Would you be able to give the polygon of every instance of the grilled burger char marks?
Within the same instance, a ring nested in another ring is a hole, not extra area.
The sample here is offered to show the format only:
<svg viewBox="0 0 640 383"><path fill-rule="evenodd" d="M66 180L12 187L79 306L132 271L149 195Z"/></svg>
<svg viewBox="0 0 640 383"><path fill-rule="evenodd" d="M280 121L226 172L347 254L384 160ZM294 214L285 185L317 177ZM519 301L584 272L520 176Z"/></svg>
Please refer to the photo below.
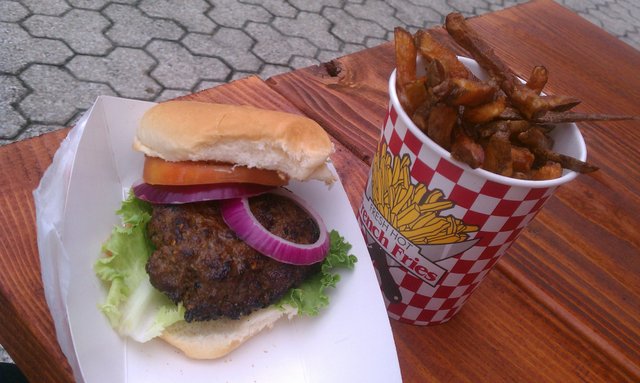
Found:
<svg viewBox="0 0 640 383"><path fill-rule="evenodd" d="M319 265L299 266L281 263L259 253L240 240L224 222L217 201L177 205L154 205L152 217L148 225L148 234L155 248L146 266L152 286L164 293L174 302L182 302L186 310L185 318L186 322L218 319L222 317L237 318L276 302L291 288L296 286L313 273L318 271ZM296 243L314 243L319 236L318 226L303 209L286 197L270 194L266 194L249 199L250 207L257 220L268 230L274 234Z"/></svg>

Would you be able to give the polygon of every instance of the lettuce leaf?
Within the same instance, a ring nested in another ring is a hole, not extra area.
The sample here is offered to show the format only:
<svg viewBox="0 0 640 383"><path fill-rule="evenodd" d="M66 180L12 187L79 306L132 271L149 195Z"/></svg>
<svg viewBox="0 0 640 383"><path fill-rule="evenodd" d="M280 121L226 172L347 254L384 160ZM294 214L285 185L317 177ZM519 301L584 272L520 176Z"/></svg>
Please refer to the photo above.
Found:
<svg viewBox="0 0 640 383"><path fill-rule="evenodd" d="M322 263L320 272L308 279L298 287L290 290L277 305L281 307L288 305L298 309L298 314L312 316L318 315L321 309L329 305L329 298L325 290L330 287L335 288L340 279L340 275L334 271L340 268L353 269L357 259L354 255L350 255L349 252L352 246L335 230L331 230L330 235L331 246L329 254Z"/></svg>
<svg viewBox="0 0 640 383"><path fill-rule="evenodd" d="M184 319L184 308L171 302L166 296L152 287L145 269L146 262L153 251L153 247L146 234L146 226L151 217L151 205L138 199L131 193L116 213L121 216L123 224L114 227L111 236L103 245L102 250L108 256L98 259L94 267L97 276L109 285L106 301L98 307L107 317L110 323L121 335L128 336L137 341L144 342L158 336L167 326Z"/></svg>
<svg viewBox="0 0 640 383"><path fill-rule="evenodd" d="M161 334L164 329L174 323L184 320L185 309L181 304L176 305L151 285L145 269L146 262L154 250L153 246L146 233L146 227L151 217L152 208L150 204L137 198L131 193L116 213L121 216L123 225L114 226L111 236L103 245L102 251L107 256L99 258L94 267L96 275L108 285L107 299L99 307L108 319L112 327L121 334L140 342L145 342ZM348 254L352 246L334 229L330 234L331 245L330 252L321 265L321 270L298 287L290 290L276 306L282 308L287 305L297 308L299 314L313 316L329 304L329 298L326 293L327 288L336 286L341 277L334 271L339 268L352 269L357 260L355 256Z"/></svg>

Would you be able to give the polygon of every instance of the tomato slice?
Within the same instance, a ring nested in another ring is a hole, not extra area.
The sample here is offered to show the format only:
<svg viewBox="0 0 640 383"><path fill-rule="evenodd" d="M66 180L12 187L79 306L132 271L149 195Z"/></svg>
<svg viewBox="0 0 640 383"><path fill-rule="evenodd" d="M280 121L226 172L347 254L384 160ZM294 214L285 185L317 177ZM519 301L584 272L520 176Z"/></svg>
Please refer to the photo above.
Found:
<svg viewBox="0 0 640 383"><path fill-rule="evenodd" d="M157 157L145 156L143 175L144 182L154 185L193 185L223 183L250 183L274 186L281 186L288 184L288 178L275 171L248 167L209 161L188 161L170 162Z"/></svg>

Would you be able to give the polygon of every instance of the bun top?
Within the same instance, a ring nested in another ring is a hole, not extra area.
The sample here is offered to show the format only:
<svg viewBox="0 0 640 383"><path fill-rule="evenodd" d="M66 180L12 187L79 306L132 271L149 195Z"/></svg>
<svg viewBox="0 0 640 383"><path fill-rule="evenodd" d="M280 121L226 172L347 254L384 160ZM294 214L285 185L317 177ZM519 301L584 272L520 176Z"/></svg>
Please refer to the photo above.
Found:
<svg viewBox="0 0 640 383"><path fill-rule="evenodd" d="M301 180L317 179L330 183L334 181L334 176L327 167L327 161L334 148L327 133L314 121L303 116L245 106L230 105L188 101L171 101L158 104L146 112L142 119L134 141L134 148L149 156L158 157L168 161L217 161L252 167L279 171L294 179Z"/></svg>

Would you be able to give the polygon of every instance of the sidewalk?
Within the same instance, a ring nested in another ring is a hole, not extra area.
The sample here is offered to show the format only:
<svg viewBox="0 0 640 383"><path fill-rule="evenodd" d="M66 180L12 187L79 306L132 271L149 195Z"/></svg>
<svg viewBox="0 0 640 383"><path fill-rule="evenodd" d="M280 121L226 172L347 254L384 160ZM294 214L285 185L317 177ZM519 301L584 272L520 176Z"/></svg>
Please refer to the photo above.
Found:
<svg viewBox="0 0 640 383"><path fill-rule="evenodd" d="M477 15L515 5L524 1L499 0L437 1L324 0L320 1L198 0L176 9L169 1L131 0L114 2L99 0L0 1L0 117L0 145L20 140L71 125L92 103L98 95L116 95L122 97L154 101L164 100L255 74L265 78L286 71L319 63L390 40L394 26L401 25L411 30L442 24L445 14L456 10L467 16ZM640 6L635 0L561 0L563 4L640 50Z"/></svg>

